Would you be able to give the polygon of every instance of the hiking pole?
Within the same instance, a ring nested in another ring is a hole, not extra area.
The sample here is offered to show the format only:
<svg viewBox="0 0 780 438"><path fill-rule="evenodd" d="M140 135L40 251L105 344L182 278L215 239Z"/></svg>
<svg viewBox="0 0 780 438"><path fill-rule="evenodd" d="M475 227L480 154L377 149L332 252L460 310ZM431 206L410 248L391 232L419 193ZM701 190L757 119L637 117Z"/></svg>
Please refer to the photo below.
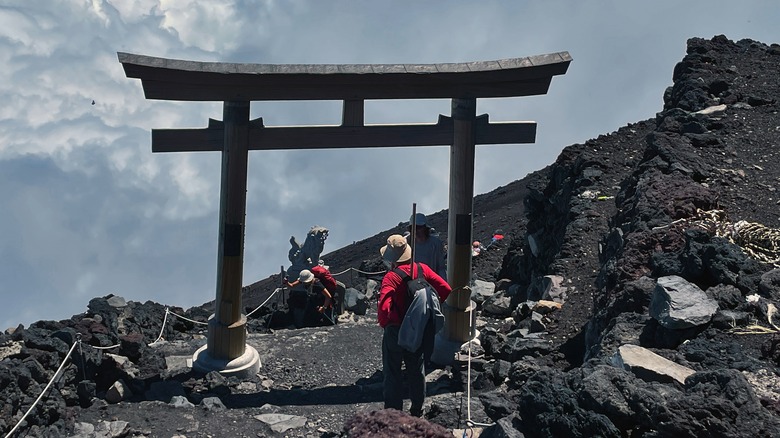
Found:
<svg viewBox="0 0 780 438"><path fill-rule="evenodd" d="M320 314L322 315L331 322L332 325L336 325L333 318L328 316L325 312L327 311L321 307ZM331 307L331 314L333 314L333 307Z"/></svg>
<svg viewBox="0 0 780 438"><path fill-rule="evenodd" d="M412 203L412 214L410 224L411 227L410 234L411 258L410 263L410 267L411 279L415 279L415 271L414 266L415 257L416 235L416 203Z"/></svg>
<svg viewBox="0 0 780 438"><path fill-rule="evenodd" d="M286 305L285 296L286 283L284 270L284 266L282 264L280 267L280 286L282 289L282 305Z"/></svg>

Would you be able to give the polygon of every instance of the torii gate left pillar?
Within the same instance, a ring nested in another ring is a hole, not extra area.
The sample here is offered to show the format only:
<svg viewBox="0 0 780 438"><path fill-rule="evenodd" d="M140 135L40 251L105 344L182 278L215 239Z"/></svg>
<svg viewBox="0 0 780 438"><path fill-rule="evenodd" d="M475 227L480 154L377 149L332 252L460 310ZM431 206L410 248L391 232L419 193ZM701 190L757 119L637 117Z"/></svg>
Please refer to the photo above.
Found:
<svg viewBox="0 0 780 438"><path fill-rule="evenodd" d="M241 292L243 284L243 261L249 138L249 125L250 103L246 101L224 101L223 106L223 121L224 125L219 216L219 233L215 314L209 319L207 344L196 351L193 357L193 368L203 372L218 370L225 375L253 376L260 368L259 354L254 348L246 344L246 317L243 313Z"/></svg>

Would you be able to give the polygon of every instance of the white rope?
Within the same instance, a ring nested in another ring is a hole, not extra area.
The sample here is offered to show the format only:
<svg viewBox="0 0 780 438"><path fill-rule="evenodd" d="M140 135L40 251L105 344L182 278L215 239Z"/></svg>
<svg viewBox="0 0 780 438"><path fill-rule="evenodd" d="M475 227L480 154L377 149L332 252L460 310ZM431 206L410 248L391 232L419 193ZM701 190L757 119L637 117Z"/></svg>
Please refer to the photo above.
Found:
<svg viewBox="0 0 780 438"><path fill-rule="evenodd" d="M167 320L169 315L172 315L178 318L197 324L204 325L208 325L208 322L196 321L170 311L166 306L165 310L165 314L160 333L156 340L148 344L150 347L158 342L163 338L163 334L166 326Z"/></svg>
<svg viewBox="0 0 780 438"><path fill-rule="evenodd" d="M330 275L335 276L337 276L342 275L348 272L353 271L366 275L374 275L383 274L387 272L386 270L377 272L368 272L362 271L356 268L348 268L343 271L337 273L333 273Z"/></svg>
<svg viewBox="0 0 780 438"><path fill-rule="evenodd" d="M471 419L471 361L472 357L471 352L471 347L474 339L468 340L468 350L467 383L467 417L466 424L469 428L473 428L474 426L483 427L490 427L496 423L488 423L490 424L474 422ZM470 333L473 328L470 323L469 325Z"/></svg>
<svg viewBox="0 0 780 438"><path fill-rule="evenodd" d="M157 339L151 343L147 344L150 346L158 342L162 338L165 327L167 320L169 312L170 313L168 308L166 306L165 310L165 314L160 333Z"/></svg>
<svg viewBox="0 0 780 438"><path fill-rule="evenodd" d="M103 347L86 344L89 346L97 350L106 350L120 347L121 345L122 344L118 344L111 346Z"/></svg>
<svg viewBox="0 0 780 438"><path fill-rule="evenodd" d="M81 337L79 333L76 341L71 347L69 351L63 360L61 364L57 370L54 374L52 378L35 401L14 427L6 436L5 438L10 438L12 435L19 427L26 418L41 399L46 392L50 387L55 380L59 375L67 361L71 355L76 346L81 343Z"/></svg>
<svg viewBox="0 0 780 438"><path fill-rule="evenodd" d="M367 272L359 270L355 268L350 268L357 272L366 275L374 275L383 274L387 272L387 270L385 270L377 272Z"/></svg>
<svg viewBox="0 0 780 438"><path fill-rule="evenodd" d="M198 321L177 314L173 312L168 312L172 315L180 319L201 325L208 325L208 322Z"/></svg>
<svg viewBox="0 0 780 438"><path fill-rule="evenodd" d="M256 308L246 315L246 317L248 317L265 305L276 293L283 289L282 287L275 289L272 293L263 303L256 307Z"/></svg>

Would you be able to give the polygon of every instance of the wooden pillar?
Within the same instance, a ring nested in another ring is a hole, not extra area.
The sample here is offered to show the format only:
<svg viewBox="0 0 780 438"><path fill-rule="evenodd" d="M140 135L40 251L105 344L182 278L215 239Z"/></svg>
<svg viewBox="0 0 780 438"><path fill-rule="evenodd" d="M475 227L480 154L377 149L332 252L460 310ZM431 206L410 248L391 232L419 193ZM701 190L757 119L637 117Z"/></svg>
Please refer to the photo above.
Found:
<svg viewBox="0 0 780 438"><path fill-rule="evenodd" d="M248 151L249 116L250 103L245 101L226 101L223 106L224 138L222 157L219 234L215 314L209 321L207 348L209 354L212 358L226 360L234 359L244 354L246 338L246 316L242 314L242 289L244 238L245 224Z"/></svg>
<svg viewBox="0 0 780 438"><path fill-rule="evenodd" d="M450 149L450 177L448 235L448 255L447 278L453 290L443 306L445 321L441 334L446 342L439 342L434 355L441 363L449 363L452 358L451 354L459 348L461 343L471 340L473 336L472 320L474 313L470 297L471 263L472 220L474 188L476 99L452 99L452 117L454 124L453 143Z"/></svg>
<svg viewBox="0 0 780 438"><path fill-rule="evenodd" d="M447 278L453 289L464 287L469 285L471 277L471 260L472 220L474 189L475 141L476 99L453 99L451 113L454 124L453 144L450 149L450 175L449 198L448 237L448 261Z"/></svg>

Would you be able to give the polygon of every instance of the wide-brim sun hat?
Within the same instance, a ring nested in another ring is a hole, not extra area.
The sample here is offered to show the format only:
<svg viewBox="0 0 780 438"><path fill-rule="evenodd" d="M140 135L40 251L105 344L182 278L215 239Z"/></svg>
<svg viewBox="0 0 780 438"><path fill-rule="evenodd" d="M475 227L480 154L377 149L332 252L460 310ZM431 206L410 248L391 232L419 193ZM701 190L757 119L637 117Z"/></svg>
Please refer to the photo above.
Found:
<svg viewBox="0 0 780 438"><path fill-rule="evenodd" d="M309 283L313 281L314 280L314 276L312 272L308 270L304 269L299 274L299 281L302 283Z"/></svg>
<svg viewBox="0 0 780 438"><path fill-rule="evenodd" d="M398 234L395 234L388 237L386 245L380 248L380 253L384 260L393 263L400 263L408 261L411 259L411 248L404 237Z"/></svg>

